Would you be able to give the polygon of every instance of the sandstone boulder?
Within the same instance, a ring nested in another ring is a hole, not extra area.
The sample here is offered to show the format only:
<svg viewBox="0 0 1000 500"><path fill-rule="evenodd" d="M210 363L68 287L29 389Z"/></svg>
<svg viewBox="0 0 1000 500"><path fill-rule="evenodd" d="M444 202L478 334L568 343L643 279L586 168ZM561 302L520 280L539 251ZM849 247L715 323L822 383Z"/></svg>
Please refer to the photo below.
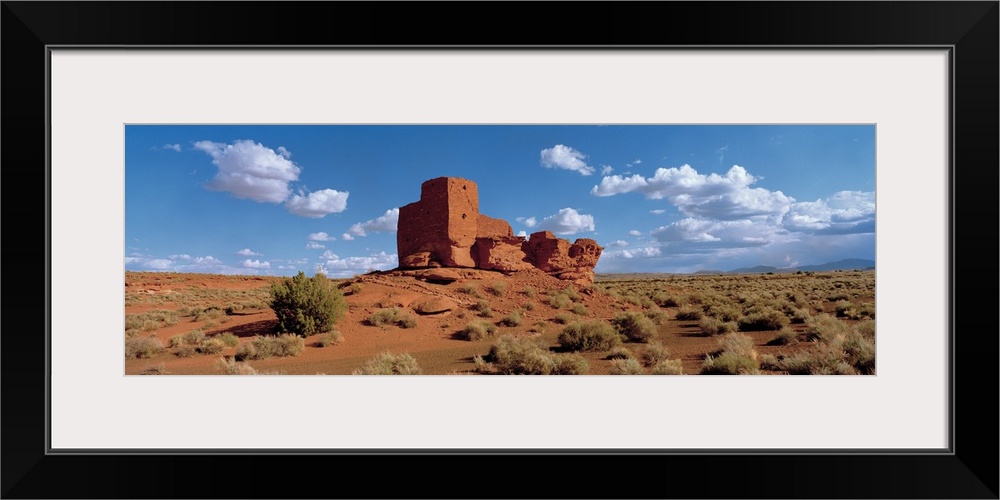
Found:
<svg viewBox="0 0 1000 500"><path fill-rule="evenodd" d="M444 297L428 297L419 299L410 304L410 308L419 314L425 315L440 314L453 310L459 306L453 301Z"/></svg>
<svg viewBox="0 0 1000 500"><path fill-rule="evenodd" d="M416 277L429 282L440 283L451 283L459 280L463 277L459 273L454 270L446 268L434 268L421 271L416 273Z"/></svg>
<svg viewBox="0 0 1000 500"><path fill-rule="evenodd" d="M510 237L478 237L475 247L475 256L479 269L494 270L508 273L511 272L530 269L534 267L532 263L528 261L522 247L525 241L522 237L508 236Z"/></svg>

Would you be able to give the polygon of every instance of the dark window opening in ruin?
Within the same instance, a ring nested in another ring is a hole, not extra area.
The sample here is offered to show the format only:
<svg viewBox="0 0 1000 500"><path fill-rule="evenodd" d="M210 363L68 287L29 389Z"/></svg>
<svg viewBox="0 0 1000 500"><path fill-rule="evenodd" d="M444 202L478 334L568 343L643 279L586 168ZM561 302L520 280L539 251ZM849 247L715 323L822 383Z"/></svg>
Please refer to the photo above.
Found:
<svg viewBox="0 0 1000 500"><path fill-rule="evenodd" d="M466 190L467 188L467 186L463 186L463 190Z"/></svg>
<svg viewBox="0 0 1000 500"><path fill-rule="evenodd" d="M462 219L466 219L466 215L464 212L462 215Z"/></svg>

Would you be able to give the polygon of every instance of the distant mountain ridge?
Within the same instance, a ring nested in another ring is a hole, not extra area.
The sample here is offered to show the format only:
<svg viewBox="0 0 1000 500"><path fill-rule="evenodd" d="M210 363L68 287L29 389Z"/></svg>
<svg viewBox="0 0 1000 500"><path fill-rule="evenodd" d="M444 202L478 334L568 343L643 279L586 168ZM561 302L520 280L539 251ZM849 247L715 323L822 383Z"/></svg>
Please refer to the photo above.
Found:
<svg viewBox="0 0 1000 500"><path fill-rule="evenodd" d="M774 273L794 273L799 271L806 272L861 269L866 270L875 268L875 261L867 259L843 259L837 261L814 265L807 265L789 268L779 268L772 266L767 266L761 265L745 268L740 268L727 271L722 271L700 270L691 274L731 274Z"/></svg>

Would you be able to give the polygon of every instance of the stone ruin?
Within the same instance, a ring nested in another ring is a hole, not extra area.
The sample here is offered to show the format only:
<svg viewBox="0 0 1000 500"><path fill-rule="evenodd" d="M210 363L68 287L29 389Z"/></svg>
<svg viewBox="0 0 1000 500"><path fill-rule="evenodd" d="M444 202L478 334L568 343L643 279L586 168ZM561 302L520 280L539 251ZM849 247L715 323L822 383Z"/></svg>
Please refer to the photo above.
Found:
<svg viewBox="0 0 1000 500"><path fill-rule="evenodd" d="M466 179L451 177L439 177L422 183L420 200L399 208L397 243L400 268L414 269L438 267L473 268L507 273L537 269L557 278L584 284L593 283L595 266L603 250L594 239L581 238L572 243L567 240L558 238L548 231L535 232L528 238L514 235L509 223L479 213L478 190L476 183Z"/></svg>

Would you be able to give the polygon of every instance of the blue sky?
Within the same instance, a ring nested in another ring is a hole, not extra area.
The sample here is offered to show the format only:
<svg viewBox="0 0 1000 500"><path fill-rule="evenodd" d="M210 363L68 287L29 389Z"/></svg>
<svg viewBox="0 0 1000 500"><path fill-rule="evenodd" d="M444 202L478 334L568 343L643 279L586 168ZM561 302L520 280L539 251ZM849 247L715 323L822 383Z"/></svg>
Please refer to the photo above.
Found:
<svg viewBox="0 0 1000 500"><path fill-rule="evenodd" d="M299 270L339 277L397 267L395 229L398 207L418 200L422 181L441 176L465 177L479 184L480 212L509 221L515 233L549 229L566 239L592 238L605 247L597 272L692 272L705 269L723 270L760 265L791 267L851 258L875 259L875 127L871 125L764 126L734 125L454 125L232 125L127 125L125 132L125 269L236 274L295 275Z"/></svg>

